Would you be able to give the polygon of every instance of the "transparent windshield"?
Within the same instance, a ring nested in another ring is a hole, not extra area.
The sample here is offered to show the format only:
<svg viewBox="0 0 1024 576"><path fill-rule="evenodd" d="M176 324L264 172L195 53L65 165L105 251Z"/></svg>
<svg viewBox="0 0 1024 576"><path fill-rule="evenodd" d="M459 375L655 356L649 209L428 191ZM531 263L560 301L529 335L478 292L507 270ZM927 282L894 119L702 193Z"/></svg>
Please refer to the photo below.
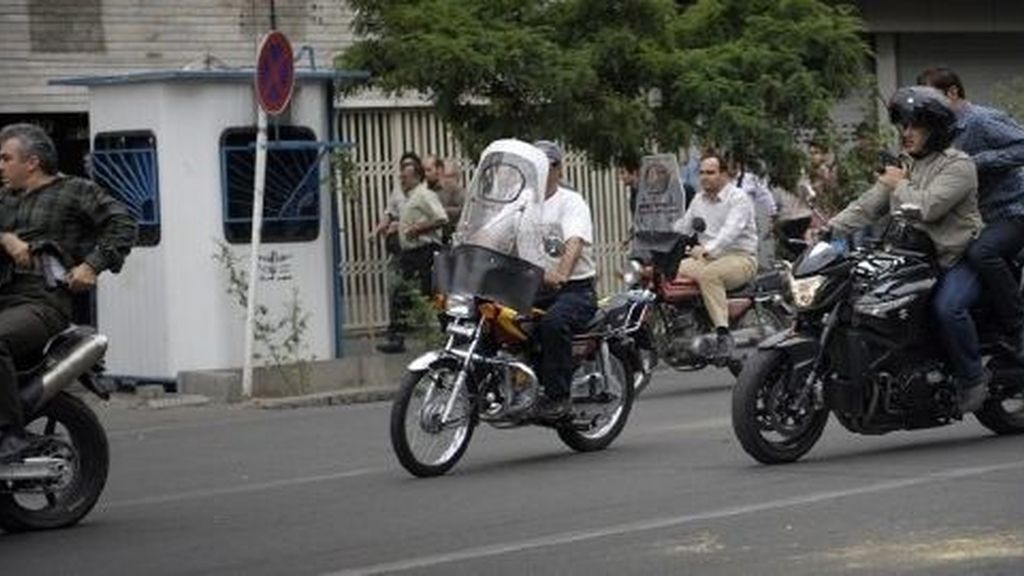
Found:
<svg viewBox="0 0 1024 576"><path fill-rule="evenodd" d="M470 244L487 248L506 255L515 256L534 252L525 245L540 245L542 238L543 185L547 178L547 160L542 152L529 144L515 140L500 140L490 145L484 152L468 190L465 206L454 239L455 245Z"/></svg>
<svg viewBox="0 0 1024 576"><path fill-rule="evenodd" d="M678 162L675 156L670 154L644 156L640 170L636 210L634 217L634 229L641 233L651 233L672 232L672 226L675 221L682 217L685 211L685 196L680 174Z"/></svg>
<svg viewBox="0 0 1024 576"><path fill-rule="evenodd" d="M530 255L543 252L543 185L547 179L548 161L543 152L529 144L515 140L500 140L493 143L484 151L468 190L462 216L453 239L453 248L435 261L435 277L441 292L469 294L498 301L527 313L543 278L543 270Z"/></svg>

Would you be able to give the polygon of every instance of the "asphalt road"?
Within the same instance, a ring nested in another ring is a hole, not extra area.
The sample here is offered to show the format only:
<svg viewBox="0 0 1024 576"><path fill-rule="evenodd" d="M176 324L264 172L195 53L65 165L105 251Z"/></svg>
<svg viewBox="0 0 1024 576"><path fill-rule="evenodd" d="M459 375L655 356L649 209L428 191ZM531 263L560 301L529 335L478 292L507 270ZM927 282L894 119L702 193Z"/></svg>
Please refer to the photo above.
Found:
<svg viewBox="0 0 1024 576"><path fill-rule="evenodd" d="M0 536L0 566L4 575L323 574L808 574L1023 574L1024 562L1024 437L995 437L972 420L938 430L873 437L852 436L832 421L819 445L800 463L776 467L757 466L734 441L729 422L729 380L724 373L679 374L661 372L637 406L622 436L608 451L589 454L572 454L551 431L479 429L464 460L446 477L424 481L410 477L392 456L387 435L389 404L377 404L267 412L241 408L209 407L156 411L110 408L100 410L111 438L112 468L108 488L96 510L77 528L55 532Z"/></svg>

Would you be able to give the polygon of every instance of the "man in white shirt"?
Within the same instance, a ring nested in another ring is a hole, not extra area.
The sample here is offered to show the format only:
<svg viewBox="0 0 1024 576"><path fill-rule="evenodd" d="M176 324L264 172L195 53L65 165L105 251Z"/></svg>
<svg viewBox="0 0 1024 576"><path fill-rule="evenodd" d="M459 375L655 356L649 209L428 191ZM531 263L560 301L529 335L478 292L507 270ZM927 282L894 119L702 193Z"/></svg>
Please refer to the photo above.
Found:
<svg viewBox="0 0 1024 576"><path fill-rule="evenodd" d="M698 236L700 244L691 249L687 258L680 263L677 275L692 278L698 282L704 302L717 334L717 348L715 356L722 359L730 357L734 345L728 326L727 290L737 288L751 281L757 273L758 237L754 206L749 196L731 182L731 178L720 156L714 153L706 153L700 163L700 179L702 191L696 195L685 215L673 226L678 233L690 234L694 232L692 225L695 218L702 218L707 226Z"/></svg>
<svg viewBox="0 0 1024 576"><path fill-rule="evenodd" d="M542 247L522 246L519 256L544 268L544 287L536 302L537 306L546 310L538 325L537 333L541 350L539 376L545 392L536 413L541 418L556 420L568 415L570 405L570 388L573 369L572 358L572 335L583 330L596 312L596 295L594 285L596 270L593 254L593 224L590 208L580 194L561 185L563 153L555 143L542 140L534 143L548 158L550 165L542 213L543 227Z"/></svg>

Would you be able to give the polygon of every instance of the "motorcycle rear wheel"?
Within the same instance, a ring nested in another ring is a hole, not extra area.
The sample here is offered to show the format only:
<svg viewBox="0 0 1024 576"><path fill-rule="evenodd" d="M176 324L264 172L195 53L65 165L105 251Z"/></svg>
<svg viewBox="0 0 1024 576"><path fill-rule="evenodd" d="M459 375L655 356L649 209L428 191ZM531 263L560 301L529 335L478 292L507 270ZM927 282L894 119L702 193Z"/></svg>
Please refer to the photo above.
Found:
<svg viewBox="0 0 1024 576"><path fill-rule="evenodd" d="M1011 435L1024 433L1024 391L1018 391L1014 394L1006 398L989 399L975 415L976 419L985 427L999 435Z"/></svg>
<svg viewBox="0 0 1024 576"><path fill-rule="evenodd" d="M609 354L610 366L605 367L605 375L609 393L617 395L617 404L609 408L610 416L586 430L579 430L571 424L560 426L557 430L559 438L570 448L579 452L591 452L605 449L620 435L627 421L632 407L634 396L634 389L625 366L629 364L624 361L614 351Z"/></svg>
<svg viewBox="0 0 1024 576"><path fill-rule="evenodd" d="M426 370L408 372L403 378L398 394L392 405L390 428L390 436L392 447L399 461L406 470L418 477L433 477L443 475L459 461L468 447L476 424L475 414L467 385L463 386L453 408L451 422L442 422L444 410L451 396L460 367L455 361L441 361Z"/></svg>
<svg viewBox="0 0 1024 576"><path fill-rule="evenodd" d="M76 524L89 513L99 499L107 479L109 464L109 448L105 431L93 411L80 399L63 392L52 399L27 425L28 432L56 438L53 455L66 458L70 465L71 475L61 489L37 493L0 493L0 529L10 532L64 528Z"/></svg>
<svg viewBox="0 0 1024 576"><path fill-rule="evenodd" d="M789 386L788 376L793 364L786 354L777 350L760 350L748 360L733 389L732 404L732 423L735 434L745 451L756 460L765 464L778 464L796 461L810 450L820 437L828 421L828 410L820 410L807 413L794 412L791 407L792 395L797 392Z"/></svg>

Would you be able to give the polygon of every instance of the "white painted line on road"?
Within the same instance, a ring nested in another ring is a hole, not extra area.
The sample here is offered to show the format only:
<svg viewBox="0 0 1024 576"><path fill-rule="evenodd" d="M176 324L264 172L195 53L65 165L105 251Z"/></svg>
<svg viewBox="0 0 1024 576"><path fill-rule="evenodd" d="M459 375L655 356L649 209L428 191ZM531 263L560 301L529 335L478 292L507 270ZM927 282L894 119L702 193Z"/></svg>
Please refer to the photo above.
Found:
<svg viewBox="0 0 1024 576"><path fill-rule="evenodd" d="M648 428L642 428L636 431L642 433L657 433L670 432L693 431L714 429L721 428L727 428L731 426L731 418L715 418L690 422L666 425Z"/></svg>
<svg viewBox="0 0 1024 576"><path fill-rule="evenodd" d="M343 472L313 476L285 479L275 481L224 488L209 489L146 497L135 499L116 501L105 504L102 508L118 508L164 504L189 500L257 492L349 478L365 476L384 471L380 468L365 468Z"/></svg>
<svg viewBox="0 0 1024 576"><path fill-rule="evenodd" d="M559 533L520 541L470 548L462 550L328 573L322 576L355 576L379 574L429 568L444 564L504 555L660 529L671 528L702 522L819 503L855 496L896 490L919 485L978 476L995 472L1024 468L1024 460L988 466L950 469L914 477L887 481L846 489L820 492L754 504L670 517L657 518L621 524L590 530Z"/></svg>

